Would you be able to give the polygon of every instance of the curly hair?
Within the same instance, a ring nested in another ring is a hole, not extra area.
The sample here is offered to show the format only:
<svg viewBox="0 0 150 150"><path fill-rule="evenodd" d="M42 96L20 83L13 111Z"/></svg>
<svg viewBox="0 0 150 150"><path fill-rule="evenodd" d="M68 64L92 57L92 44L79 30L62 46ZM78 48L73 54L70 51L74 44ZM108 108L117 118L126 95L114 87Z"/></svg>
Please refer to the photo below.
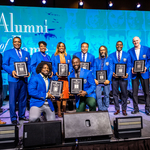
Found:
<svg viewBox="0 0 150 150"><path fill-rule="evenodd" d="M42 45L47 46L47 43L44 41L39 41L38 45L39 45L40 48L40 44L44 44Z"/></svg>
<svg viewBox="0 0 150 150"><path fill-rule="evenodd" d="M42 72L41 71L44 65L47 65L49 68L49 73L53 72L52 71L52 67L50 63L48 62L44 62L44 61L40 63L39 63L36 69L36 73L38 74Z"/></svg>

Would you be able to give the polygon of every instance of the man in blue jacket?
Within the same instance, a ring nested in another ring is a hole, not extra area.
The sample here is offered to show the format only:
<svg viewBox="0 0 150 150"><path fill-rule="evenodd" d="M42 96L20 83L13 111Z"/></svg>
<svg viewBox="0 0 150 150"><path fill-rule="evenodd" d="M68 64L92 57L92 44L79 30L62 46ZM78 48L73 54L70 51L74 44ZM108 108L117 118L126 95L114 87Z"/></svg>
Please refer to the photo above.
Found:
<svg viewBox="0 0 150 150"><path fill-rule="evenodd" d="M82 91L80 91L80 92L76 97L76 110L77 112L81 112L85 111L86 103L89 107L89 110L92 111L96 111L96 100L95 102L96 95L94 91L96 87L93 75L92 75L91 71L84 69L80 67L80 59L78 57L74 56L72 60L73 69L73 73L72 71L71 73L68 77L68 81L70 81L70 78L84 78L84 84L83 88L84 87Z"/></svg>
<svg viewBox="0 0 150 150"><path fill-rule="evenodd" d="M95 58L92 54L88 53L89 44L85 42L84 41L81 45L81 52L78 52L73 55L77 56L79 58L81 62L90 62L90 69L92 72L93 74L94 66L94 60Z"/></svg>
<svg viewBox="0 0 150 150"><path fill-rule="evenodd" d="M9 91L9 97L10 115L12 123L13 124L17 124L17 116L15 112L16 106L16 102L18 98L19 111L18 113L19 117L19 120L27 120L25 116L26 105L27 97L27 79L30 75L30 57L29 53L21 49L21 40L19 37L15 37L13 40L13 44L14 48L6 51L4 53L3 64L2 66L4 70L8 73ZM27 64L28 72L28 76L20 77L17 76L14 65L14 62L26 62Z"/></svg>
<svg viewBox="0 0 150 150"><path fill-rule="evenodd" d="M150 58L150 48L149 48L145 46L140 45L140 38L138 37L134 37L133 40L134 47L132 48L128 51L131 57L132 71L132 83L133 97L133 101L134 111L130 112L133 114L135 114L139 112L138 103L138 97L139 81L140 80L141 82L144 94L145 102L145 111L146 115L150 115L150 107L149 90L149 74ZM135 73L133 69L135 60L145 60L145 67L144 72Z"/></svg>
<svg viewBox="0 0 150 150"><path fill-rule="evenodd" d="M47 64L49 63L45 62L40 62L42 63L39 63L36 69L36 73L38 73L34 76L32 76L29 82L28 89L29 94L31 97L30 102L30 106L29 121L31 122L35 122L40 116L42 112L44 112L46 113L46 117L47 121L54 120L55 120L55 113L53 104L50 99L56 98L52 95L51 95L49 90L50 80L48 77L48 74L52 72L52 67Z"/></svg>
<svg viewBox="0 0 150 150"><path fill-rule="evenodd" d="M112 61L110 57L108 57L107 48L105 46L101 46L99 49L99 57L95 59L94 64L94 76L95 82L97 86L96 87L96 93L98 108L98 110L104 111L108 110L109 105L109 101L110 85L113 73L113 66ZM100 84L99 85L98 80L96 80L96 71L100 71L101 70L106 70L107 72L107 80L102 84ZM104 92L104 100L102 100L102 88Z"/></svg>
<svg viewBox="0 0 150 150"><path fill-rule="evenodd" d="M118 41L116 44L116 47L117 51L111 54L110 55L111 59L112 57L113 67L113 71L112 86L113 96L114 100L115 108L116 111L115 111L114 115L118 115L116 114L120 113L120 108L118 98L118 88L120 85L121 92L122 108L122 113L125 117L127 114L126 110L127 108L127 93L128 77L129 76L131 69L131 59L129 54L123 51L122 52L123 45L122 41ZM115 73L115 65L117 64L126 64L127 66L126 72L126 76L118 77Z"/></svg>

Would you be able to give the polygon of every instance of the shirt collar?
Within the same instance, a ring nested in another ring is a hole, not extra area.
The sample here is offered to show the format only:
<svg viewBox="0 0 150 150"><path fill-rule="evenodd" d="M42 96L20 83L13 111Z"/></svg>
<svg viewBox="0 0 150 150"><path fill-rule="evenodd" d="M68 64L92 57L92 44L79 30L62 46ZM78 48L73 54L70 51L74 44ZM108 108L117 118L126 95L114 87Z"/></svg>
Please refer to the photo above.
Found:
<svg viewBox="0 0 150 150"><path fill-rule="evenodd" d="M21 49L18 49L14 48L17 52L18 50L21 51Z"/></svg>
<svg viewBox="0 0 150 150"><path fill-rule="evenodd" d="M44 78L42 79L46 79L47 81L48 77L49 76L45 77L41 72L40 75Z"/></svg>

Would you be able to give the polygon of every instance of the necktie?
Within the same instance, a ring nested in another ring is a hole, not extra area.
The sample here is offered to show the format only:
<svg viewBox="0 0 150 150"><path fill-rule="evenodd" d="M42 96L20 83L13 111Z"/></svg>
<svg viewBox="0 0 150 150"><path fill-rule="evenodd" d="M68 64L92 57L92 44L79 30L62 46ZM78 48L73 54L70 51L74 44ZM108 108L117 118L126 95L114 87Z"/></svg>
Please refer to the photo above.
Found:
<svg viewBox="0 0 150 150"><path fill-rule="evenodd" d="M85 62L85 54L83 54L83 62Z"/></svg>
<svg viewBox="0 0 150 150"><path fill-rule="evenodd" d="M120 51L118 51L118 62L120 62Z"/></svg>
<svg viewBox="0 0 150 150"><path fill-rule="evenodd" d="M21 61L22 59L22 57L20 53L20 50L17 50L18 54L18 56L20 59Z"/></svg>
<svg viewBox="0 0 150 150"><path fill-rule="evenodd" d="M101 59L101 70L103 70L104 64L104 59L105 58Z"/></svg>

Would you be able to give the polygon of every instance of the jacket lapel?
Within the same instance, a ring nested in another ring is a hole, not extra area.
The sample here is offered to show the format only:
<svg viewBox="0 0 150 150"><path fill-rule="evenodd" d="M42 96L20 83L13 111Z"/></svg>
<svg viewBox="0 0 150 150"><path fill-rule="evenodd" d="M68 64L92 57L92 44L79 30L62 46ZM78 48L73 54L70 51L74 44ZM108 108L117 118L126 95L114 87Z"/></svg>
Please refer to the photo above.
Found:
<svg viewBox="0 0 150 150"><path fill-rule="evenodd" d="M46 91L46 86L45 82L43 78L40 74L38 74L39 78L39 80L43 83L41 84L45 87L40 87L43 89L44 88L45 93Z"/></svg>

